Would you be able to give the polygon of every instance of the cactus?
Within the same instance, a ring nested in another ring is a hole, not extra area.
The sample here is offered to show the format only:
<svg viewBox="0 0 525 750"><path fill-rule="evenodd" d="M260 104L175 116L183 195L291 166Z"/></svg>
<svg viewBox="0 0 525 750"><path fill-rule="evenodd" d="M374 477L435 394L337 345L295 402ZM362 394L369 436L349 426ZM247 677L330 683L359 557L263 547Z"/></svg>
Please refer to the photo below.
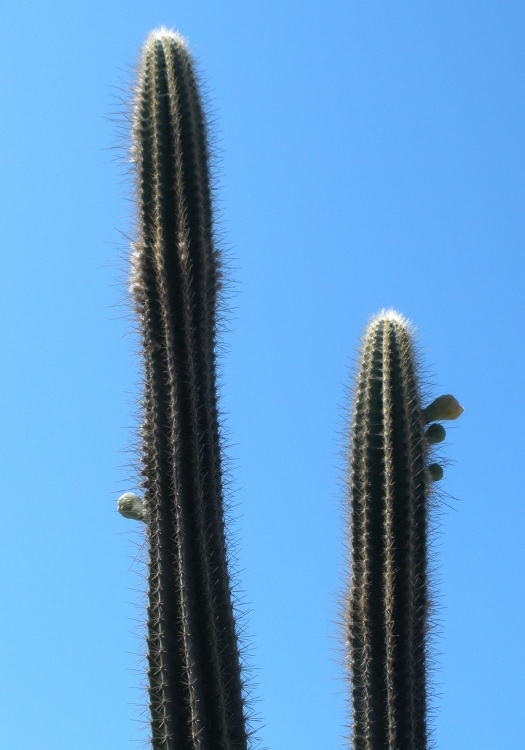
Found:
<svg viewBox="0 0 525 750"><path fill-rule="evenodd" d="M354 750L425 750L429 746L427 669L429 658L428 637L430 605L428 551L430 483L441 479L443 471L439 464L428 464L429 445L445 438L441 425L430 426L430 440L425 437L425 425L429 420L457 418L463 409L452 396L441 397L425 410L421 406L420 383L412 329L408 321L393 311L383 311L371 320L364 334L354 393L349 474L351 581L345 612L349 667L352 695L352 733Z"/></svg>
<svg viewBox="0 0 525 750"><path fill-rule="evenodd" d="M194 64L183 37L163 28L150 34L143 48L133 106L132 157L136 177L137 237L131 257L131 290L142 338L144 381L141 435L141 466L145 526L149 549L147 627L149 701L152 750L245 750L248 740L240 659L228 569L224 520L221 445L218 416L216 374L217 308L221 274L220 258L214 245L207 131ZM136 501L128 498L123 507L136 513Z"/></svg>
<svg viewBox="0 0 525 750"><path fill-rule="evenodd" d="M152 750L247 750L249 741L244 688L228 568L216 375L217 313L222 276L220 255L214 245L207 131L194 64L183 38L162 28L149 36L143 49L133 108L132 155L136 177L137 237L131 257L131 291L142 340L144 383L140 437L142 499L130 492L118 499L118 510L124 517L144 522L148 544L147 660ZM440 420L457 418L464 410L451 395L441 396L423 410L412 331L409 322L393 311L384 311L371 320L364 337L355 390L349 476L352 575L346 610L347 640L353 703L353 750L427 750L429 587L428 548L429 504L432 483L443 478L442 466L428 462L430 447L446 438Z"/></svg>

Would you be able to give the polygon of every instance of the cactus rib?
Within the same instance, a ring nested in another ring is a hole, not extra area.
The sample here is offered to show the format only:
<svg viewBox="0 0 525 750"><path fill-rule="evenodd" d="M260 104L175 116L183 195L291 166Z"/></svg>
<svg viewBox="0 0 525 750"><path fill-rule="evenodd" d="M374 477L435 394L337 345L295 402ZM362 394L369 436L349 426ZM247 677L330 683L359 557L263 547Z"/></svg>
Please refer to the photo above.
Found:
<svg viewBox="0 0 525 750"><path fill-rule="evenodd" d="M143 48L134 103L132 140L138 212L138 236L131 258L131 288L143 340L144 394L141 432L144 509L149 547L147 629L149 691L152 750L245 750L247 743L241 670L227 562L221 471L221 454L216 385L217 296L221 273L218 253L214 246L207 132L194 64L183 37L164 28L150 34Z"/></svg>

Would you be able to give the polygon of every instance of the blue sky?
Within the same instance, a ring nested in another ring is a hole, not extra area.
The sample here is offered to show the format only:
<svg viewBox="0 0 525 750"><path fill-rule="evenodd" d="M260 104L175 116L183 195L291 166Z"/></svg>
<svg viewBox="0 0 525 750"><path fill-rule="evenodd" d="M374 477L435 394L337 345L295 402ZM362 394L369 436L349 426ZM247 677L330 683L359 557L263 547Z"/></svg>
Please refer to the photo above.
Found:
<svg viewBox="0 0 525 750"><path fill-rule="evenodd" d="M437 555L442 596L437 746L441 750L500 750L523 746L525 677L525 518L523 484L524 423L524 56L525 8L519 2L340 0L242 2L238 0L19 2L2 2L0 145L0 464L3 532L0 559L0 747L15 750L117 750L141 746L141 581L135 559L140 538L114 508L119 493L133 487L127 451L133 439L139 367L121 282L131 213L117 98L127 95L139 46L149 30L163 23L187 35L200 61L216 126L221 231L231 256L236 290L222 371L237 515L239 574L247 603L262 745L273 750L333 750L342 747L345 690L338 662L335 620L343 565L340 480L344 392L359 336L369 316L386 305L397 308L416 323L437 393L453 392L467 410L449 433L444 490L452 496L443 512Z"/></svg>

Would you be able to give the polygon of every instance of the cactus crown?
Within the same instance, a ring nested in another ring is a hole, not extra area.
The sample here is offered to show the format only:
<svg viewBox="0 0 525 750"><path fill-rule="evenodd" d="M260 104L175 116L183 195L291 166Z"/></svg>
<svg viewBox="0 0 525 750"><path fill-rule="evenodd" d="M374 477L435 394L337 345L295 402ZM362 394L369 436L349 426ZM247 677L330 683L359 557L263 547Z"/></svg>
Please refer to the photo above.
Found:
<svg viewBox="0 0 525 750"><path fill-rule="evenodd" d="M200 275L206 284L205 307L215 326L216 291L220 286L220 253L213 247L212 204L209 165L210 156L206 123L194 64L184 37L161 26L149 34L143 47L134 101L131 156L137 170L136 191L139 237L131 257L130 292L141 315L150 275L146 261L145 247L149 246L160 262L161 245L175 243L182 261L191 269L197 283ZM200 245L200 256L189 257L189 244Z"/></svg>

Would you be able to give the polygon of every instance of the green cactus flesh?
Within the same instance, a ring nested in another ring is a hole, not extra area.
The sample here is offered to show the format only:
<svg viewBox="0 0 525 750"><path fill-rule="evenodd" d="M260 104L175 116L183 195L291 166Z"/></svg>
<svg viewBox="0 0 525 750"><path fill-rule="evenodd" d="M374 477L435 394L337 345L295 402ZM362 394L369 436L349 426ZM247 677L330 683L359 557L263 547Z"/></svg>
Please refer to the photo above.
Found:
<svg viewBox="0 0 525 750"><path fill-rule="evenodd" d="M409 323L394 311L384 311L369 322L364 336L355 387L352 423L349 480L350 517L351 581L346 611L349 667L352 692L352 735L354 750L425 750L428 746L427 710L428 614L429 605L427 549L429 488L426 468L427 452L412 331Z"/></svg>
<svg viewBox="0 0 525 750"><path fill-rule="evenodd" d="M144 378L142 440L142 483L147 537L149 542L147 629L149 698L152 750L244 750L247 744L240 661L232 604L225 537L216 382L216 318L220 268L212 232L212 210L206 125L193 63L183 38L162 28L149 36L143 49L133 111L133 159L136 176L138 232L131 260L131 289L142 335Z"/></svg>

